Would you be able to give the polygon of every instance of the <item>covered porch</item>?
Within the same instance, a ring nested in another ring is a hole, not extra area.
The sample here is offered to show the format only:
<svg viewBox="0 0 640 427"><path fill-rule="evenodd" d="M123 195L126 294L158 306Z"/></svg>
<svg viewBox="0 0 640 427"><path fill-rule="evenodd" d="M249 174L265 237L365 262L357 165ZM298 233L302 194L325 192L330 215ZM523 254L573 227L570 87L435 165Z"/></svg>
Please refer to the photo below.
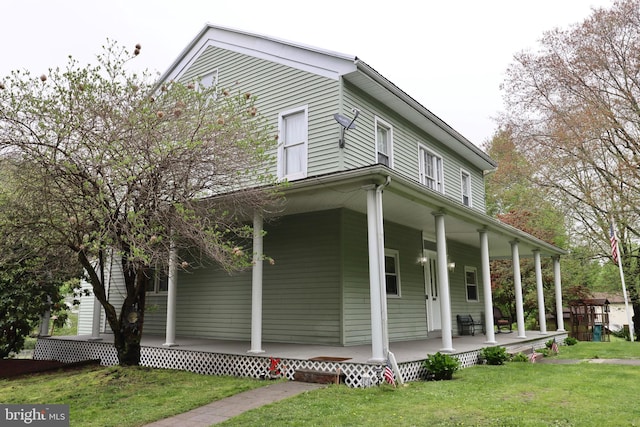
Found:
<svg viewBox="0 0 640 427"><path fill-rule="evenodd" d="M278 343L264 343L264 353L257 355L248 353L251 342L178 337L176 346L164 346L164 335L145 335L142 342L141 365L157 368L185 370L207 375L229 375L260 378L266 375L273 360L278 360L277 367L282 372L282 376L292 380L296 369L310 369L328 372L341 372L344 376L344 382L351 387L367 387L379 381L383 364L370 362L372 345L368 344L348 347L304 344ZM88 335L57 337L43 337L38 339L34 355L35 359L57 360L70 363L85 360L100 359L103 366L118 364L112 334L102 334L98 340ZM477 365L480 349L490 346L503 346L509 351L519 351L523 349L537 349L545 346L545 342L553 338L559 343L567 336L567 332L554 332L543 334L538 331L527 331L527 338L521 338L515 333L495 333L496 344L487 343L487 335L461 336L453 338L456 350L451 354L460 360L462 368ZM425 372L422 363L428 354L433 354L441 350L441 337L434 334L428 339L390 343L390 350L395 356L403 382L420 380Z"/></svg>

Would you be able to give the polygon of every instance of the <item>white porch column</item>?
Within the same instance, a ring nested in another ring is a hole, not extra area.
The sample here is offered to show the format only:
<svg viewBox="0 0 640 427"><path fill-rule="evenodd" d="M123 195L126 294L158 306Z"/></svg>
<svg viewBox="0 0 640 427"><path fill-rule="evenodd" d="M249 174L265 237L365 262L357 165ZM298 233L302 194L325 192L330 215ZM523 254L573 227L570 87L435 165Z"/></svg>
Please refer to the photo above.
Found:
<svg viewBox="0 0 640 427"><path fill-rule="evenodd" d="M565 332L564 323L563 313L562 290L561 281L560 256L554 256L553 260L554 280L556 307L557 331L561 332Z"/></svg>
<svg viewBox="0 0 640 427"><path fill-rule="evenodd" d="M510 242L511 243L513 268L516 309L516 313L518 333L518 338L526 338L523 305L523 296L521 279L519 251L518 239Z"/></svg>
<svg viewBox="0 0 640 427"><path fill-rule="evenodd" d="M165 343L162 345L171 347L177 345L175 342L176 305L177 297L177 253L173 242L171 242L169 254L168 273L168 286L167 305L166 322Z"/></svg>
<svg viewBox="0 0 640 427"><path fill-rule="evenodd" d="M385 267L380 267L380 253L385 251L379 248L378 229L378 216L376 188L374 185L366 188L367 192L367 215L368 237L369 281L370 279L370 302L371 324L372 356L370 362L382 362L386 360L384 352L384 346L382 312L382 303L381 298L383 285L380 276L380 269Z"/></svg>
<svg viewBox="0 0 640 427"><path fill-rule="evenodd" d="M92 323L92 331L91 336L89 340L92 341L97 341L101 340L100 334L101 318L102 306L99 300L94 296L93 300Z"/></svg>
<svg viewBox="0 0 640 427"><path fill-rule="evenodd" d="M263 218L261 213L255 211L253 222L253 256L252 279L252 300L251 323L251 347L248 353L258 354L265 352L262 348L262 311L263 287Z"/></svg>
<svg viewBox="0 0 640 427"><path fill-rule="evenodd" d="M50 309L47 309L43 315L41 316L39 329L38 336L41 337L49 336L49 327L51 315L51 313Z"/></svg>
<svg viewBox="0 0 640 427"><path fill-rule="evenodd" d="M440 296L442 347L441 352L455 352L452 343L452 327L449 283L446 238L444 217L444 213L440 212L434 212L436 233L437 257L437 271L438 285Z"/></svg>
<svg viewBox="0 0 640 427"><path fill-rule="evenodd" d="M89 341L99 341L103 339L100 336L101 317L102 307L100 302L96 296L95 298L95 291L94 294L92 316L92 332ZM104 269L105 258L104 251L100 250L98 263L99 261L100 280L106 294L107 288L105 282L105 267ZM110 255L108 258L110 265L114 261Z"/></svg>
<svg viewBox="0 0 640 427"><path fill-rule="evenodd" d="M547 334L546 318L546 314L544 302L544 291L543 286L541 264L541 260L540 251L536 249L532 251L534 255L535 273L536 280L537 298L539 316L540 334Z"/></svg>
<svg viewBox="0 0 640 427"><path fill-rule="evenodd" d="M486 344L496 344L494 325L492 296L490 268L490 262L487 230L481 229L479 232L481 256L482 275L485 316Z"/></svg>

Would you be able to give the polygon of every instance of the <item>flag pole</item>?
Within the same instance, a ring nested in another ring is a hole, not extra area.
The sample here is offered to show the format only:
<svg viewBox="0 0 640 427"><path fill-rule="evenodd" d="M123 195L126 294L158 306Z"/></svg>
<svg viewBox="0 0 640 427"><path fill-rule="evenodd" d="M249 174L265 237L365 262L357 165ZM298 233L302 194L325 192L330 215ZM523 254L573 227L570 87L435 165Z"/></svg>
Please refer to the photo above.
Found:
<svg viewBox="0 0 640 427"><path fill-rule="evenodd" d="M621 254L619 249L619 245L614 224L613 220L611 228L615 246L614 251L614 256L617 260L623 293L624 300L626 313L629 326L629 331L630 341L634 343L634 327L631 314L630 313L627 294L623 270L621 262Z"/></svg>

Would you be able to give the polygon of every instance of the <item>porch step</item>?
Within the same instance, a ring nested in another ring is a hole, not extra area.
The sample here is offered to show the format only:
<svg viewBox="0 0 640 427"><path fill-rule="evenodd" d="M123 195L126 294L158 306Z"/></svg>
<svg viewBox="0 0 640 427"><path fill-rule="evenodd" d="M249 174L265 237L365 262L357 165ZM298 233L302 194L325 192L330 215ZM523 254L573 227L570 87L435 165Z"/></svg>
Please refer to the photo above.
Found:
<svg viewBox="0 0 640 427"><path fill-rule="evenodd" d="M532 346L522 346L518 347L512 347L508 349L507 353L511 355L512 356L514 356L520 353L529 356L534 352L534 350ZM542 353L538 353L536 352L535 354L536 362L540 359L544 358L544 355Z"/></svg>
<svg viewBox="0 0 640 427"><path fill-rule="evenodd" d="M294 381L305 382L309 383L330 384L337 384L344 383L346 375L342 373L338 370L333 372L305 369L297 369L294 374Z"/></svg>

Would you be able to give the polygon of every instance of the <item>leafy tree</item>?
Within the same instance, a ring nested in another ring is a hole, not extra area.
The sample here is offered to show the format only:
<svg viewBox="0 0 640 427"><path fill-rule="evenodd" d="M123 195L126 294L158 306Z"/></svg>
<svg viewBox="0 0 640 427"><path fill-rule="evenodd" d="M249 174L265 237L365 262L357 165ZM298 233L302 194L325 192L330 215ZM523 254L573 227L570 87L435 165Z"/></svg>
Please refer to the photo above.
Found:
<svg viewBox="0 0 640 427"><path fill-rule="evenodd" d="M550 243L563 247L566 243L563 214L544 198L539 188L534 185L531 180L533 169L527 159L518 152L509 129L500 129L488 143L486 148L489 155L497 161L499 168L486 179L487 206L488 211L502 221ZM491 265L494 302L510 313L511 317L515 319L515 295L513 279L512 260L494 260ZM520 264L524 310L535 324L538 320L537 288L534 263L532 259L522 258ZM555 297L553 267L550 260L542 259L542 271L546 310L551 313L555 313Z"/></svg>
<svg viewBox="0 0 640 427"><path fill-rule="evenodd" d="M23 348L25 337L31 333L41 320L41 316L47 311L54 315L56 326L62 326L67 318L68 314L61 286L64 282L71 283L70 279L80 277L81 271L72 260L70 250L53 250L46 245L46 232L28 237L13 231L13 207L18 201L11 192L4 191L0 198L0 352L0 358L6 358L12 353L17 353ZM10 186L10 182L3 178L3 186ZM64 288L72 292L74 286Z"/></svg>
<svg viewBox="0 0 640 427"><path fill-rule="evenodd" d="M144 326L145 290L153 269L166 267L171 249L176 251L180 268L187 269L206 262L214 262L230 272L251 266L252 255L246 246L250 241L252 231L250 223L253 213L266 211L279 197L271 175L274 138L265 120L258 114L253 95L214 86L206 87L197 81L156 83L147 72L138 74L127 71L127 63L141 52L138 44L133 54L109 41L94 65L80 66L71 56L65 69L56 68L37 78L26 71L15 71L0 83L0 147L15 187L11 189L15 200L12 232L22 236L46 230L47 245L74 253L106 314L121 365L135 365L140 363L140 341ZM126 294L121 307L115 307L108 301L99 266L110 258L122 266Z"/></svg>
<svg viewBox="0 0 640 427"><path fill-rule="evenodd" d="M610 9L594 9L590 17L566 30L556 29L545 33L540 41L540 50L519 52L508 70L503 87L508 114L501 119L502 125L511 129L517 148L536 168L535 180L572 218L571 233L580 245L598 248L601 258L610 258L609 227L612 221L616 223L626 275L635 279L640 272L638 260L639 253L637 243L640 231L636 226L640 217L640 171L638 167L640 156L640 111L637 106L640 92L640 0L616 0ZM636 312L640 312L636 285L630 291Z"/></svg>

